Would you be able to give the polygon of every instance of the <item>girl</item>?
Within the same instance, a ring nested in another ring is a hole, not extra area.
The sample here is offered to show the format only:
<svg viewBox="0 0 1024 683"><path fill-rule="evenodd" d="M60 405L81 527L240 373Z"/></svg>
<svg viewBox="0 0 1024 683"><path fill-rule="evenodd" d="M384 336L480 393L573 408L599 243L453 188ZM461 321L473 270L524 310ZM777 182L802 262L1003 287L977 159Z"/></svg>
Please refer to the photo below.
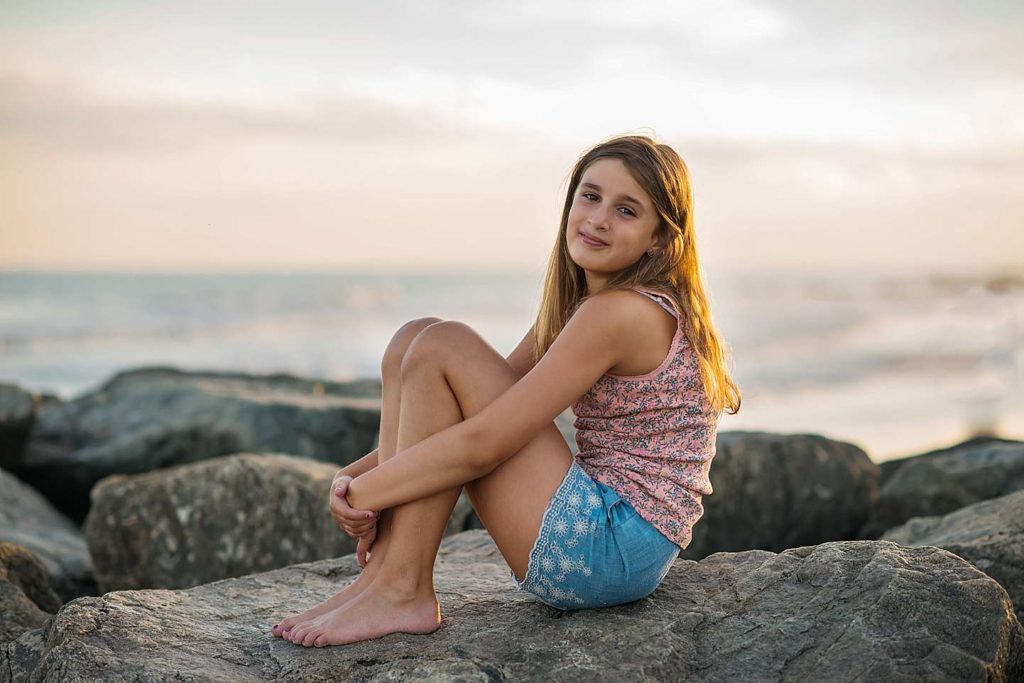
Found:
<svg viewBox="0 0 1024 683"><path fill-rule="evenodd" d="M382 360L383 394L379 449L339 471L329 505L338 525L358 540L357 558L364 570L352 584L326 601L273 627L273 634L308 647L355 642L395 632L429 634L440 626L440 609L433 585L433 565L445 527L462 487L509 566L516 587L559 609L593 608L631 602L650 594L666 575L703 512L701 497L713 493L708 476L721 411L739 412L740 391L727 372L724 347L715 329L701 281L694 232L689 171L673 149L642 136L621 136L585 151L574 167L535 325L506 360L464 323L428 318L411 321L397 331ZM553 420L570 405L576 417L578 455L574 458Z"/></svg>

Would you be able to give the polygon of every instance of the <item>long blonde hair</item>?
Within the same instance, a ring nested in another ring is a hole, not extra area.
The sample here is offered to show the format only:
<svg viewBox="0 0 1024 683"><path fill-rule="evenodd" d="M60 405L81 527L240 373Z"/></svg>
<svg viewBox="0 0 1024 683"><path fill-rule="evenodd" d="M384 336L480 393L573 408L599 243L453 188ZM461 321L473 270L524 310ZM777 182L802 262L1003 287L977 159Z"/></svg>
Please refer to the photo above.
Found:
<svg viewBox="0 0 1024 683"><path fill-rule="evenodd" d="M576 190L587 167L597 159L620 158L636 181L650 195L660 219L655 234L659 234L662 247L652 255L645 253L633 264L610 277L604 289L650 288L673 298L682 314L683 332L698 356L702 382L710 405L718 412L728 409L731 415L738 413L742 395L726 366L727 355L714 324L702 281L694 233L692 193L689 172L681 157L670 147L644 136L628 135L606 140L585 151L576 163L572 172L561 218L558 237L550 255L540 307L534 327L536 360L543 356L586 296L585 273L570 258L567 241L567 223Z"/></svg>

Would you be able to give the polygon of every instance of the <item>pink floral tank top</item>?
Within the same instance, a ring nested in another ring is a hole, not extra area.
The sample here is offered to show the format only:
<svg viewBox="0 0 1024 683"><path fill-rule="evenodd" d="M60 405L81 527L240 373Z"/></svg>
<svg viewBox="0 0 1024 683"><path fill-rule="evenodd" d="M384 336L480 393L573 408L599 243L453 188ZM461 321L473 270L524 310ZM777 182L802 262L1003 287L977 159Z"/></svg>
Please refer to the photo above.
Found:
<svg viewBox="0 0 1024 683"><path fill-rule="evenodd" d="M672 299L654 291L634 286L635 290L651 298L676 317L677 327L668 354L658 367L646 375L624 376L606 373L571 406L575 417L577 460L587 475L611 488L666 537L684 549L690 544L693 526L703 514L702 496L714 493L708 476L715 451L719 414L710 405L700 379L698 357L684 335L677 305Z"/></svg>

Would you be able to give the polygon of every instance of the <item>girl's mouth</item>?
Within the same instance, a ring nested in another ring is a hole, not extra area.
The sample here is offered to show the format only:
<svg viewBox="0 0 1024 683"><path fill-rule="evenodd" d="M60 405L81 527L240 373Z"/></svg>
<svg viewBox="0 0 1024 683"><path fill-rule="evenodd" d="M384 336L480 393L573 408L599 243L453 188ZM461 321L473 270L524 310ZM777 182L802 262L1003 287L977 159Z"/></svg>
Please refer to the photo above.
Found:
<svg viewBox="0 0 1024 683"><path fill-rule="evenodd" d="M583 241L589 245L598 247L609 246L603 242L591 237L585 233L581 232L580 235Z"/></svg>

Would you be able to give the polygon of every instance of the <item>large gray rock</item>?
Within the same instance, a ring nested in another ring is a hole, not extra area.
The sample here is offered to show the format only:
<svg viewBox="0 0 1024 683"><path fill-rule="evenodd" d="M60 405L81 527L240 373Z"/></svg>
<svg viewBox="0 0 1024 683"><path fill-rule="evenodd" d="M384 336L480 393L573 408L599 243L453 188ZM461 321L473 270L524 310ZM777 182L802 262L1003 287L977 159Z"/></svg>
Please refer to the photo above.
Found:
<svg viewBox="0 0 1024 683"><path fill-rule="evenodd" d="M93 503L84 528L94 558L99 592L144 588L185 588L227 578L354 552L356 541L337 529L327 507L328 488L339 467L307 459L278 454L236 454L138 475L114 475L100 481L92 491ZM445 536L481 526L464 492L453 510Z"/></svg>
<svg viewBox="0 0 1024 683"><path fill-rule="evenodd" d="M336 527L327 507L330 485L340 466L303 458L272 454L237 454L138 475L114 475L100 481L92 491L93 504L84 529L93 556L97 583L101 591L143 588L183 588L318 559L334 557L354 552L356 542Z"/></svg>
<svg viewBox="0 0 1024 683"><path fill-rule="evenodd" d="M484 531L470 531L444 540L434 573L443 615L442 628L428 636L396 634L347 646L306 649L269 635L269 627L284 615L323 600L351 581L359 569L352 555L182 590L117 592L68 604L45 626L0 649L0 676L37 681L194 681L549 680L555 675L572 680L826 681L1012 681L1024 677L1024 631L1010 608L1007 593L994 581L955 555L936 548L906 548L887 542L854 541L791 549L779 554L762 551L715 554L699 562L679 559L661 586L647 599L611 608L560 613L513 589L506 565Z"/></svg>
<svg viewBox="0 0 1024 683"><path fill-rule="evenodd" d="M899 544L918 546L926 545L940 547L966 559L997 581L1005 588L1012 599L1019 619L1024 619L1024 491L1018 491L1008 495L976 503L943 516L913 518L905 524L887 531L882 538Z"/></svg>
<svg viewBox="0 0 1024 683"><path fill-rule="evenodd" d="M188 373L166 368L149 368L120 373L100 389L68 402L40 409L22 459L16 466L16 473L43 493L54 505L80 523L88 511L90 489L99 479L114 474L139 473L242 451L283 452L346 465L371 451L380 419L380 382L370 380L344 384L306 380L284 375L255 376L233 373Z"/></svg>
<svg viewBox="0 0 1024 683"><path fill-rule="evenodd" d="M714 552L760 549L777 551L826 541L851 539L864 522L877 491L878 469L864 451L854 445L811 434L790 435L759 432L731 431L719 433L710 472L713 494L703 497L704 515L694 526L691 543L679 556L688 559L699 559Z"/></svg>
<svg viewBox="0 0 1024 683"><path fill-rule="evenodd" d="M24 632L41 626L51 614L57 611L62 603L52 588L47 571L37 557L24 547L9 543L0 543L0 643L16 639Z"/></svg>
<svg viewBox="0 0 1024 683"><path fill-rule="evenodd" d="M943 515L976 502L1005 495L1024 488L1024 442L1001 440L981 440L968 442L941 452L908 459L891 475L881 489L868 519L858 534L858 538L867 539L878 538L887 530L895 527L914 517Z"/></svg>
<svg viewBox="0 0 1024 683"><path fill-rule="evenodd" d="M1019 440L1006 439L990 435L978 435L959 443L927 452L899 458L895 458L878 463L881 475L880 485L884 485L892 475L909 462L913 461L918 462L959 450L973 448L977 446L996 443L1015 444L1021 444Z"/></svg>
<svg viewBox="0 0 1024 683"><path fill-rule="evenodd" d="M85 538L77 525L60 513L39 493L7 472L0 470L0 540L24 546L33 552L44 565L58 594L64 602L80 596L96 594L92 564Z"/></svg>
<svg viewBox="0 0 1024 683"><path fill-rule="evenodd" d="M38 401L37 397L15 385L6 383L0 383L0 467L9 468L20 460L36 411Z"/></svg>

